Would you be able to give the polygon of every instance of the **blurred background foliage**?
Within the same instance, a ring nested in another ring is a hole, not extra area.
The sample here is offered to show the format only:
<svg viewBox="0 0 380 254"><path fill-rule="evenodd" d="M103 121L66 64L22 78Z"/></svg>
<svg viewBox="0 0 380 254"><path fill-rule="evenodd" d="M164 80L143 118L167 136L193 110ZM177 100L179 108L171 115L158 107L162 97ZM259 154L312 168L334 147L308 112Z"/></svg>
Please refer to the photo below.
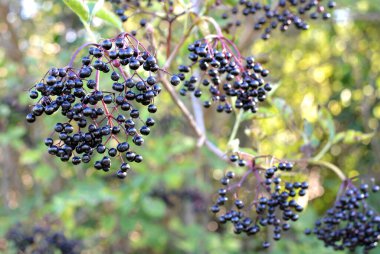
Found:
<svg viewBox="0 0 380 254"><path fill-rule="evenodd" d="M235 236L229 229L219 228L208 211L220 178L228 166L206 150L197 148L195 140L184 119L164 91L158 103L159 109L156 118L159 122L141 152L145 159L124 181L117 180L112 174L104 174L86 166L74 167L60 162L48 155L42 141L51 128L53 119L40 119L36 125L28 125L24 119L30 103L26 92L52 66L65 67L73 51L86 40L86 31L78 18L61 1L35 0L12 1L0 0L0 99L0 192L2 205L0 209L0 253L18 253L4 237L9 228L20 222L27 228L51 222L53 228L64 233L67 237L80 240L84 253L253 253L260 243L253 238ZM276 88L267 103L253 116L243 114L237 137L229 145L240 142L241 150L256 154L272 154L279 158L310 158L335 164L350 177L360 174L363 180L380 177L380 137L379 132L380 110L380 7L375 0L340 0L331 22L310 22L311 30L300 33L292 29L284 34L276 32L269 41L256 40L252 47L243 46L243 51L256 56L269 69ZM271 253L332 253L327 249L314 238L306 237L302 233L334 200L341 181L329 169L315 165L299 165L299 173L308 177L311 187L310 202L299 222L294 224L293 231L271 249ZM208 137L225 151L236 116L223 116L208 110L205 114ZM115 35L115 29L94 18L94 30L104 38ZM182 31L178 25L174 30L179 39ZM177 64L185 57L182 50ZM379 248L370 253L380 253Z"/></svg>

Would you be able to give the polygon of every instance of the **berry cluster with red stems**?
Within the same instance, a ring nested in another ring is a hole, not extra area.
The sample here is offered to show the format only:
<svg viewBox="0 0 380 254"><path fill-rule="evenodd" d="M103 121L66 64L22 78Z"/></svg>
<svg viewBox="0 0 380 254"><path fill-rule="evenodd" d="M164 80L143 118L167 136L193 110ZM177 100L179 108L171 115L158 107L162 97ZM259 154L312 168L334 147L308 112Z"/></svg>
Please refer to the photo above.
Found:
<svg viewBox="0 0 380 254"><path fill-rule="evenodd" d="M245 16L252 29L262 33L262 39L268 39L275 28L285 32L291 25L300 30L308 29L307 19L329 19L332 15L327 11L335 7L335 1L313 0L285 0L271 1L267 6L258 1L240 0L233 6L218 0L204 7L200 1L192 1L190 8L184 1L160 0L108 0L112 5L121 25L132 17L140 18L139 28L145 27L145 38L149 44L149 50L136 38L138 28L130 33L122 33L113 38L103 40L99 43L86 43L75 52L69 64L62 68L52 67L40 81L29 90L29 97L36 101L25 119L32 124L41 116L61 115L57 117L51 134L45 140L48 152L63 161L70 161L75 165L92 161L95 169L108 172L118 159L116 177L125 178L133 163L139 163L144 160L138 150L156 122L150 115L156 113L157 107L155 103L163 85L190 124L200 141L220 158L225 160L225 154L205 136L200 116L194 99L194 115L181 100L174 87L179 87L178 93L183 96L190 95L202 100L204 108L212 108L221 113L257 112L261 103L265 101L274 87L268 81L269 71L251 55L244 56L232 31L239 32L237 27L242 25L241 17ZM308 182L300 182L291 177L294 165L299 166L298 162L311 162L304 158L297 160L279 160L271 156L255 156L239 152L230 156L229 161L247 170L241 175L228 171L220 181L222 186L215 197L215 203L210 209L220 224L231 224L235 234L262 238L262 248L269 248L272 241L279 241L304 210L301 201L305 201L309 187ZM380 216L366 202L371 190L365 183L357 187L340 172L343 183L336 202L316 224L314 229L305 231L309 235L313 233L328 247L338 250L363 248L365 254L377 246L380 235ZM174 192L160 189L152 192L152 196L162 199L170 207L172 197L192 201L195 211L202 212L205 208L202 192L190 190ZM221 17L229 21L224 31L213 18L205 15L214 7L228 9ZM175 47L173 37L175 23L185 20L192 22ZM182 65L174 65L176 56L190 37L195 37L187 47L187 58ZM161 21L168 25L165 40L155 40L154 36L162 32ZM202 29L204 25L212 25L217 34L209 34L209 28ZM272 162L260 165L259 161L263 157L270 158ZM157 59L167 59L162 69ZM163 55L159 50L153 54L151 49L167 49ZM85 49L86 53L78 61L77 56ZM380 187L373 185L372 193L378 192ZM165 75L174 70L175 74Z"/></svg>
<svg viewBox="0 0 380 254"><path fill-rule="evenodd" d="M210 36L210 38L205 38L202 40L198 40L188 46L188 57L191 61L191 65L180 65L178 69L180 73L171 77L171 85L176 86L182 82L182 87L179 93L184 96L188 93L192 93L196 98L204 98L203 105L207 109L214 104L217 112L231 113L234 107L246 111L257 112L259 103L265 100L267 94L273 87L263 79L268 76L269 71L263 68L261 64L255 61L254 57L242 57L235 44L226 38L219 36ZM190 72L191 76L185 77Z"/></svg>
<svg viewBox="0 0 380 254"><path fill-rule="evenodd" d="M259 1L239 0L238 4L234 6L227 12L223 13L222 18L225 19L230 19L225 30L231 30L232 28L241 26L243 22L239 19L239 15L245 17L246 19L251 16L254 17L254 23L252 26L254 30L262 30L263 32L261 38L265 40L269 39L273 30L278 29L282 31L287 31L292 24L296 29L305 30L310 29L306 19L309 18L314 20L320 18L324 20L331 19L331 14L326 10L333 9L336 5L335 1L311 0L283 0L275 1L271 4L263 4Z"/></svg>
<svg viewBox="0 0 380 254"><path fill-rule="evenodd" d="M377 185L370 186L364 183L357 187L352 183L351 179L347 179L342 183L340 192L332 208L328 209L323 217L315 222L314 230L306 229L305 234L309 235L313 233L320 240L324 242L325 246L330 247L337 251L345 250L346 249L354 253L357 248L363 248L363 253L367 253L376 247L378 243L380 235L380 215L366 201L369 197L371 193L376 194L380 191L380 187Z"/></svg>
<svg viewBox="0 0 380 254"><path fill-rule="evenodd" d="M110 171L112 157L119 157L121 161L117 175L120 179L126 176L132 162L139 163L143 160L142 156L134 151L133 146L142 146L144 142L144 137L150 134L150 128L155 125L155 120L150 117L141 119L141 109L153 114L158 110L153 100L161 93L161 87L157 80L156 74L160 69L154 56L148 52L145 48L136 38L129 34L123 33L114 38L104 40L99 44L87 44L82 47L89 47L88 54L82 57L79 69L73 66L78 49L69 65L63 68L51 68L42 80L30 89L30 97L38 101L27 116L27 122L33 122L41 115L51 115L56 112L60 112L66 119L55 124L53 133L44 140L49 153L58 157L63 161L71 160L74 165L82 163L89 163L96 153L101 154L102 158L93 164L97 170Z"/></svg>
<svg viewBox="0 0 380 254"><path fill-rule="evenodd" d="M270 230L273 235L273 240L278 241L282 237L281 233L288 231L291 227L290 222L297 221L299 217L298 213L303 212L303 207L296 201L300 197L305 196L308 186L308 182L288 181L282 181L281 174L292 170L293 164L289 162L281 162L268 168L257 165L254 159L247 166L247 170L241 177L237 177L233 171L228 171L220 181L223 187L218 190L218 197L215 204L209 209L218 216L218 220L220 224L232 223L235 235L244 233L248 236L257 236L261 232ZM235 154L230 157L231 162L238 163L241 167L246 167L246 163ZM270 248L270 241L265 239L262 244L262 248Z"/></svg>

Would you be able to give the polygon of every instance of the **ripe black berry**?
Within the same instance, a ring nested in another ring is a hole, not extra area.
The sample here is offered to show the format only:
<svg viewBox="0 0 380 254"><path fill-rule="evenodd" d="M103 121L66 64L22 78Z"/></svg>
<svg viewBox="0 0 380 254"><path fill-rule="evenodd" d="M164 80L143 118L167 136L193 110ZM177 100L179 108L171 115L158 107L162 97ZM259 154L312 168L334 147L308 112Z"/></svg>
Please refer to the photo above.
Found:
<svg viewBox="0 0 380 254"><path fill-rule="evenodd" d="M262 89L264 82L263 77L267 76L270 72L265 69L251 57L243 58L240 54L232 42L225 38L215 38L199 40L188 46L189 53L188 57L192 62L189 66L181 65L177 68L185 79L180 90L180 94L184 96L191 92L196 97L201 99L207 95L208 100L204 101L204 107L209 108L212 104L216 104L216 112L232 113L233 109L233 103L236 108L246 111L257 112L259 102L265 101L266 93L271 90L270 84L266 84ZM182 80L179 73L171 78L171 84L175 86L179 85ZM185 73L191 72L194 67L198 67L200 74L190 76L186 80Z"/></svg>
<svg viewBox="0 0 380 254"><path fill-rule="evenodd" d="M29 91L29 98L34 99L39 99L26 117L27 122L35 122L36 118L45 115L52 115L59 111L67 120L55 124L54 128L57 138L48 137L45 141L49 154L59 157L61 161L71 161L75 165L89 162L95 153L106 155L99 161L95 161L94 168L109 171L111 166L111 159L125 156L128 161L138 163L143 160L142 156L133 152L133 145L140 146L145 142L141 135L147 136L151 133L150 127L154 126L155 122L150 116L145 120L141 118L141 110L145 109L149 113L157 113L157 106L153 103L161 90L158 80L155 76L160 69L154 56L149 53L132 35L125 33L114 38L104 40L99 44L93 44L88 50L88 54L81 58L78 68L74 68L71 63L67 68L52 68L48 71L46 76ZM110 79L112 91L103 87L101 76ZM125 177L125 165L120 168L124 172L116 174L121 178ZM129 68L129 72L125 72L124 68ZM127 139L132 140L128 144Z"/></svg>
<svg viewBox="0 0 380 254"><path fill-rule="evenodd" d="M323 5L326 1L304 0L298 1L288 0L280 0L264 6L255 1L239 1L239 4L230 8L231 15L228 13L223 13L221 18L229 20L224 30L231 31L234 26L239 28L241 21L236 19L239 18L238 14L244 17L255 16L255 23L251 25L254 30L262 30L263 32L261 38L265 40L269 39L273 30L278 28L282 31L288 30L289 26L293 24L295 28L302 30L308 30L308 25L306 21L305 14L309 13L309 17L312 19L317 19L321 17L325 20L330 18L331 14L326 11L327 7L331 9L335 7L336 5L335 1L328 1L327 0L327 5ZM236 31L236 27L235 29L232 31Z"/></svg>
<svg viewBox="0 0 380 254"><path fill-rule="evenodd" d="M315 222L315 226L313 230L307 229L304 234L308 235L315 234L319 240L323 241L326 247L330 247L335 251L348 249L351 252L355 252L357 248L363 248L363 253L367 253L378 245L380 230L380 216L364 201L369 197L370 191L368 184L361 184L358 189L350 179L342 182L342 190L344 191L337 199L332 208L328 209L323 217ZM374 185L371 193L376 193L378 188Z"/></svg>
<svg viewBox="0 0 380 254"><path fill-rule="evenodd" d="M279 165L273 166L261 173L259 169L250 166L248 170L242 177L238 177L231 171L227 172L225 176L221 179L221 184L226 186L218 190L218 197L215 204L209 210L217 215L219 223L224 224L230 222L234 225L234 234L240 234L244 233L249 236L254 236L267 227L273 229L273 240L277 241L281 239L282 233L290 229L290 225L289 221L297 221L299 217L297 213L303 211L303 207L297 203L297 190L300 189L305 193L307 188L307 183L293 182L286 182L282 184L278 169L280 166L287 170L291 170L293 166L290 162L283 162ZM239 161L238 155L232 155L229 159L233 162ZM271 243L264 241L262 247L269 248ZM248 183L254 181L250 177L252 175L256 184L256 188ZM246 182L249 192L243 189ZM226 206L221 214L221 206ZM236 184L230 182L236 179Z"/></svg>
<svg viewBox="0 0 380 254"><path fill-rule="evenodd" d="M18 223L10 228L6 233L5 238L15 247L11 247L18 253L66 253L77 254L81 253L81 243L79 240L71 239L66 236L61 232L51 230L57 226L50 221L46 220L41 223L41 225L37 224L32 227L22 224Z"/></svg>

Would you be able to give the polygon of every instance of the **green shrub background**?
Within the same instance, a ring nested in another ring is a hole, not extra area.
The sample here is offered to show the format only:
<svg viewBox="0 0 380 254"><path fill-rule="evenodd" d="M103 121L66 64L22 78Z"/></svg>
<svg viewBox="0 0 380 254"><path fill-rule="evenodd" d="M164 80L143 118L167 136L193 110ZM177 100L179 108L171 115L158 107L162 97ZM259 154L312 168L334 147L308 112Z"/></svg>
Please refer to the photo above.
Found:
<svg viewBox="0 0 380 254"><path fill-rule="evenodd" d="M254 253L261 242L255 238L235 236L230 228L218 228L208 210L218 187L218 178L229 167L204 148L197 148L195 139L185 120L164 90L157 103L159 110L155 118L158 122L141 150L145 162L136 166L124 181L117 180L112 174L95 171L89 164L74 167L69 163L62 163L47 154L43 141L55 122L51 117L39 118L36 124L28 125L24 119L31 102L26 92L52 66L62 67L66 65L75 49L85 42L86 33L77 17L60 1L37 0L38 11L28 18L19 15L25 12L20 1L0 1L0 30L1 36L0 61L0 181L0 252L16 253L10 243L6 243L4 235L11 226L18 222L31 226L47 220L55 221L53 227L70 237L83 240L84 253ZM271 79L279 86L255 116L245 115L238 136L242 148L254 154L272 154L280 158L302 158L308 151L314 157L326 146L326 153L321 153L321 160L335 164L351 177L360 174L365 181L373 177L380 182L380 136L379 131L380 109L380 6L373 0L338 0L338 10L348 10L351 14L349 19L331 22L310 21L310 30L300 33L292 29L285 34L275 31L269 41L258 41L246 51L260 59L271 72ZM296 253L332 253L332 249L326 249L316 238L304 236L303 231L334 202L341 181L329 170L323 167L309 166L300 170L312 176L313 194L319 197L309 202L306 211L285 238L274 246L270 251L277 254ZM225 150L235 118L210 111L205 112L208 137ZM201 198L196 200L182 199L170 194L172 205L168 206L163 200L152 195L153 189L174 193L188 190L199 193ZM115 29L101 23L94 29L105 37L115 35ZM178 57L180 63L187 56L184 49ZM379 197L372 197L373 206L378 208ZM178 26L173 31L179 37L182 31ZM380 253L380 247L370 253ZM70 41L75 34L76 40Z"/></svg>

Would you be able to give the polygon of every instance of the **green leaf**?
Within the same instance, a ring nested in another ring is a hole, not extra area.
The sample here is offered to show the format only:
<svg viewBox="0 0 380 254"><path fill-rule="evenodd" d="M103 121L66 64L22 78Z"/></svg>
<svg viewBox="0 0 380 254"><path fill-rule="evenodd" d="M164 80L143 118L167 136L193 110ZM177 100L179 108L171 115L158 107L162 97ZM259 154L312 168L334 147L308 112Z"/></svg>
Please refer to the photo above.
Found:
<svg viewBox="0 0 380 254"><path fill-rule="evenodd" d="M120 18L112 12L107 9L103 8L96 12L95 16L103 20L113 26L119 29L119 30L123 30L122 23L120 20Z"/></svg>
<svg viewBox="0 0 380 254"><path fill-rule="evenodd" d="M257 151L251 148L245 147L240 147L239 151L242 152L244 152L250 154L254 156L258 156L259 155Z"/></svg>
<svg viewBox="0 0 380 254"><path fill-rule="evenodd" d="M88 0L87 5L89 12L89 23L91 23L93 16L95 16L99 10L104 9L102 8L104 4L104 0L96 0L94 1L89 1Z"/></svg>
<svg viewBox="0 0 380 254"><path fill-rule="evenodd" d="M207 22L203 20L202 20L198 22L197 26L202 35L207 36L205 35L211 34L211 32L209 28L210 24Z"/></svg>
<svg viewBox="0 0 380 254"><path fill-rule="evenodd" d="M63 0L66 5L83 21L81 22L87 22L89 19L89 10L87 5L85 5L83 1L79 0Z"/></svg>
<svg viewBox="0 0 380 254"><path fill-rule="evenodd" d="M328 131L329 137L329 141L330 141L334 140L336 132L333 118L331 114L327 109L323 108L319 111L319 121L323 128Z"/></svg>
<svg viewBox="0 0 380 254"><path fill-rule="evenodd" d="M116 226L117 221L116 220L115 216L113 216L110 214L107 216L102 216L100 219L99 224L100 222L100 227L101 229L106 231L110 233L113 231Z"/></svg>
<svg viewBox="0 0 380 254"><path fill-rule="evenodd" d="M136 224L137 226L138 221L136 217L130 217L127 219L121 219L119 223L120 229L121 229L121 233L126 234L126 233L130 233L134 228L135 230Z"/></svg>
<svg viewBox="0 0 380 254"><path fill-rule="evenodd" d="M146 215L147 215L154 218L161 218L165 215L166 209L166 207L164 203L160 200L149 197L145 197L142 202L142 209Z"/></svg>
<svg viewBox="0 0 380 254"><path fill-rule="evenodd" d="M352 130L348 130L348 131L341 132L336 135L333 141L333 144L340 143L338 142L342 142L345 144L351 144L363 141L367 141L372 139L375 134L376 133L363 133L359 131Z"/></svg>
<svg viewBox="0 0 380 254"><path fill-rule="evenodd" d="M308 139L310 139L312 135L314 128L314 127L311 123L306 120L304 120L304 133Z"/></svg>
<svg viewBox="0 0 380 254"><path fill-rule="evenodd" d="M265 119L275 117L277 113L273 108L274 107L260 107L257 113L253 114L252 113L251 111L247 111L243 113L241 120L241 122L254 119Z"/></svg>
<svg viewBox="0 0 380 254"><path fill-rule="evenodd" d="M320 141L317 137L313 136L312 135L310 142L310 143L312 146L312 147L316 148L320 145Z"/></svg>
<svg viewBox="0 0 380 254"><path fill-rule="evenodd" d="M97 12L101 9L102 9L102 8L104 4L104 0L97 0L93 1L89 1L88 0L87 5L89 12L90 16L92 16L96 15Z"/></svg>

